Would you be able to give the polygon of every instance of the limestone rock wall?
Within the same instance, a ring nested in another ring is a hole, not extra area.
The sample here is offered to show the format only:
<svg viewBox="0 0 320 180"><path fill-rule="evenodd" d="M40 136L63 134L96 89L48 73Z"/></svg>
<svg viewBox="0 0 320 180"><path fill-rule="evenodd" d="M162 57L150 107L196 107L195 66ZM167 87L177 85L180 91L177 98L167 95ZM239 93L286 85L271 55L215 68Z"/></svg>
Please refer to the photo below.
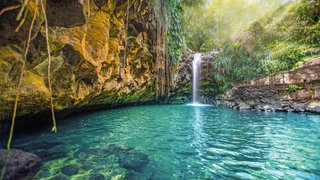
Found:
<svg viewBox="0 0 320 180"><path fill-rule="evenodd" d="M55 110L63 110L93 106L106 105L114 106L131 103L154 101L155 93L155 48L154 44L157 39L162 37L156 37L157 23L154 11L148 0L129 0L129 21L126 35L127 0L47 0L46 4L52 60L52 77L53 99ZM0 15L0 120L5 120L11 118L16 89L21 71L23 56L29 28L35 11L37 16L32 33L32 41L30 45L30 50L27 56L26 70L24 74L18 108L18 116L40 113L49 109L49 95L47 73L48 57L45 40L44 16L39 5L36 5L36 0L30 0L24 14L25 20L19 31L15 32L20 22L15 20L21 8L8 11ZM12 6L22 4L17 0L0 0L0 10ZM124 59L126 38L128 42L125 61Z"/></svg>
<svg viewBox="0 0 320 180"><path fill-rule="evenodd" d="M214 102L219 105L225 105L237 109L251 110L252 109L266 111L283 111L306 112L311 112L320 113L320 57L319 57L300 65L300 68L290 71L281 73L256 80L237 84L225 93L217 97Z"/></svg>

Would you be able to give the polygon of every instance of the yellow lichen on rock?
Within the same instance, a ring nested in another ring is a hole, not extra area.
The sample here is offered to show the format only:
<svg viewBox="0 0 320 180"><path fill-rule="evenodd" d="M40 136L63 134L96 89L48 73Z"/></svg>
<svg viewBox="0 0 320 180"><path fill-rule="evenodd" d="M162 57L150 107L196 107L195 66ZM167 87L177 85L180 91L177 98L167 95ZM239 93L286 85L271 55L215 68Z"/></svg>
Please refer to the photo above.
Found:
<svg viewBox="0 0 320 180"><path fill-rule="evenodd" d="M139 97L145 96L142 101L153 100L155 88L153 88L156 74L154 70L155 58L152 54L156 51L154 45L156 27L149 22L154 20L149 1L141 0L130 0L129 8L129 26L126 28L127 1L121 1L112 0L108 1L70 0L63 4L53 0L47 0L47 12L49 28L49 37L52 59L52 91L54 99L54 105L57 110L62 110L93 105L119 105L130 102L140 102ZM29 114L35 114L48 108L47 70L48 58L45 43L45 29L43 25L43 16L39 10L39 15L36 20L33 36L27 60L25 78L19 106L24 111L18 111L18 116ZM23 49L23 45L26 39L19 37L18 41L13 41L11 36L5 36L11 44L6 45L0 44L0 94L0 107L7 107L0 109L0 116L9 120L14 94L14 89L17 84L17 76L19 75ZM125 44L126 40L128 45L126 49L127 62L125 66L120 65L124 59ZM28 7L30 11L35 8L35 0L30 0ZM30 19L29 14L26 21L26 27L22 26L21 33L25 31ZM10 24L5 24L3 20L1 26L13 26ZM1 32L10 28L0 29ZM9 15L2 18L11 18ZM33 112L36 106L38 111ZM72 11L72 17L69 16Z"/></svg>

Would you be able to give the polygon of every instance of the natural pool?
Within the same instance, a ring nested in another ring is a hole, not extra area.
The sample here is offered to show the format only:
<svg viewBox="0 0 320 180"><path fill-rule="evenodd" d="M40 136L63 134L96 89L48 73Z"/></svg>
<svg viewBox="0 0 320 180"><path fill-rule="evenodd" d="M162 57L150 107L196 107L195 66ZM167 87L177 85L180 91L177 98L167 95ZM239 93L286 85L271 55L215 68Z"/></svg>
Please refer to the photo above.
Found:
<svg viewBox="0 0 320 180"><path fill-rule="evenodd" d="M182 105L164 105L162 106L144 106L124 108L81 114L71 117L59 122L58 134L51 134L49 128L25 137L19 137L15 139L14 146L21 148L39 155L45 160L43 166L36 179L107 179L124 177L128 179L233 179L320 179L320 116L309 114L248 112L243 112L211 106L197 107Z"/></svg>

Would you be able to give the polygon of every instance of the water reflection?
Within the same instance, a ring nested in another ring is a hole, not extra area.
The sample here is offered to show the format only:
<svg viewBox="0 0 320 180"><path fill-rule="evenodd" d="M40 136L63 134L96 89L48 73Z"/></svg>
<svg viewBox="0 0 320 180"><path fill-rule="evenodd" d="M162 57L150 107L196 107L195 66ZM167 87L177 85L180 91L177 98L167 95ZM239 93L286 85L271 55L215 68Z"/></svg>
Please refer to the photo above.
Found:
<svg viewBox="0 0 320 180"><path fill-rule="evenodd" d="M191 144L191 146L195 148L198 153L199 157L202 157L203 155L203 149L205 149L206 145L206 136L207 136L204 131L203 128L204 123L203 120L201 116L201 107L194 107L194 117L192 127L193 125L194 139Z"/></svg>

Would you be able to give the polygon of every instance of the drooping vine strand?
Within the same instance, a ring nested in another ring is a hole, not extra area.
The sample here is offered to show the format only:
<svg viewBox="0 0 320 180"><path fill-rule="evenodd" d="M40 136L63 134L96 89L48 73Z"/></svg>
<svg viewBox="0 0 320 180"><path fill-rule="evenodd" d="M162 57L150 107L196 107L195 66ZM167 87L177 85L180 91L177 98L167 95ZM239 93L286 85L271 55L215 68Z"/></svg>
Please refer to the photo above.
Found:
<svg viewBox="0 0 320 180"><path fill-rule="evenodd" d="M49 90L50 102L51 110L53 125L52 131L56 133L57 131L57 129L55 115L53 103L52 93L51 78L51 56L50 49L48 27L48 22L45 8L43 2L43 0L40 0L40 2L43 14L44 14L45 27L46 41L48 57L48 82Z"/></svg>
<svg viewBox="0 0 320 180"><path fill-rule="evenodd" d="M17 21L19 21L27 5L29 0L24 0L24 3L23 3L21 8L16 18Z"/></svg>
<svg viewBox="0 0 320 180"><path fill-rule="evenodd" d="M125 39L124 56L123 65L125 67L127 63L127 49L128 43L128 39L127 35L128 37L128 33L129 17L129 11L130 7L129 0L127 0L127 10L126 25L126 32L125 30L126 34Z"/></svg>
<svg viewBox="0 0 320 180"><path fill-rule="evenodd" d="M4 178L5 173L7 164L8 164L9 156L11 148L11 144L13 135L14 128L18 103L21 89L22 81L24 74L27 57L29 51L32 33L33 28L37 15L37 8L36 9L35 7L33 18L29 28L28 37L26 44L25 50L23 58L21 71L17 88L16 93L16 95L14 103L12 119L11 124L8 141L7 146L7 150L4 164L1 175L0 179L3 180ZM36 7L37 7L38 3L38 0L36 0Z"/></svg>
<svg viewBox="0 0 320 180"><path fill-rule="evenodd" d="M26 9L24 13L23 19L21 20L19 24L15 30L15 32L18 32L24 23L26 19L28 13L28 9Z"/></svg>
<svg viewBox="0 0 320 180"><path fill-rule="evenodd" d="M11 6L5 8L0 11L0 15L4 14L6 12L17 9L21 7L20 3L19 5Z"/></svg>

